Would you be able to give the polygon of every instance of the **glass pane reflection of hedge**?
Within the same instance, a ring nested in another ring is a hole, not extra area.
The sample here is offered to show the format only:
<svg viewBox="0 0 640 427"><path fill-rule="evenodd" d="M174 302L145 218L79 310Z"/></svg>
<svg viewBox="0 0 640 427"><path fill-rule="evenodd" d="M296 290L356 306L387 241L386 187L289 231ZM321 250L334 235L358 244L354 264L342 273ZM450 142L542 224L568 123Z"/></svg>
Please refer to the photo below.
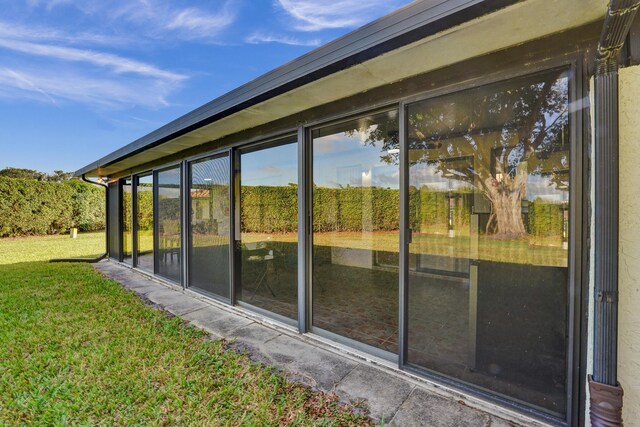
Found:
<svg viewBox="0 0 640 427"><path fill-rule="evenodd" d="M366 249L372 242L360 242L362 227L362 197L371 199L372 230L383 235L387 232L396 232L399 221L399 190L384 188L329 188L319 187L314 189L314 226L315 244ZM425 241L420 246L427 255L449 255L452 245L455 253L463 253L469 249L470 229L469 220L474 194L470 188L457 189L451 192L434 191L425 186L419 189L411 188L409 192L410 224L412 229L426 230L428 232L414 235L414 242ZM497 240L485 234L480 226L478 255L480 260L505 261L537 265L566 266L566 250L562 248L563 212L566 206L537 199L529 203L527 218L528 238L519 240ZM243 187L242 228L245 232L242 240L252 241L266 238L260 234L272 234L272 239L287 242L297 242L297 185L291 185L287 187L263 186ZM153 250L151 198L151 193L138 193L141 198L138 216L140 222L139 237L142 250ZM374 250L398 253L397 236L390 233L388 239L376 239ZM448 201L450 196L455 199L454 220L455 238L448 237ZM179 209L179 200L162 200L163 209ZM195 238L193 244L199 246L199 239ZM276 199L277 203L264 203ZM342 228L336 231L337 223ZM175 204L171 208L166 203Z"/></svg>
<svg viewBox="0 0 640 427"><path fill-rule="evenodd" d="M153 251L153 193L150 191L141 191L139 187L137 194L137 221L138 243L138 254L148 253Z"/></svg>
<svg viewBox="0 0 640 427"><path fill-rule="evenodd" d="M362 199L371 200L372 231L381 233L396 231L399 220L399 190L379 187L365 188L358 187L336 188L315 187L313 191L315 244L367 249L372 242L361 242L363 207ZM452 246L455 253L462 254L469 249L470 229L469 219L474 197L472 188L460 188L449 192L435 191L424 186L419 189L412 187L409 192L410 224L411 229L421 229L427 232L414 235L415 242L425 242L419 246L424 253L434 255L450 255ZM478 257L483 260L516 262L526 264L558 266L566 266L566 250L562 249L563 213L565 206L537 199L528 204L528 212L525 216L528 232L527 238L519 240L499 240L485 234L482 225L478 231ZM256 186L243 188L242 227L249 234L243 238L250 239L252 233L258 241L261 233L282 233L271 238L286 241L297 241L296 201L297 186L284 187ZM374 250L398 253L397 235L389 233L389 239L376 239ZM456 232L454 238L448 237L448 211L449 197L454 199L453 225ZM277 199L279 203L265 203L263 201Z"/></svg>

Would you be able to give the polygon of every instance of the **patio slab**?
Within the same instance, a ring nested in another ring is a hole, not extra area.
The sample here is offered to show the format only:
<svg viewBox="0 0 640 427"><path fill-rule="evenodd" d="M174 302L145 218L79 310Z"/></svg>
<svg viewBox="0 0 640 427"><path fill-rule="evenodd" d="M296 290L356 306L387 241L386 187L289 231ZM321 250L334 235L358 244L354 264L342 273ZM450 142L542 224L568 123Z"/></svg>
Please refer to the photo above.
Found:
<svg viewBox="0 0 640 427"><path fill-rule="evenodd" d="M357 367L358 363L292 337L281 335L267 342L260 346L264 353L268 355L274 365L282 369L287 373L289 378L303 382L317 389L333 392L341 380Z"/></svg>
<svg viewBox="0 0 640 427"><path fill-rule="evenodd" d="M221 338L233 339L232 332L253 322L253 321L247 318L227 312L215 306L208 306L198 310L187 313L181 317L193 324L206 330L212 334Z"/></svg>
<svg viewBox="0 0 640 427"><path fill-rule="evenodd" d="M279 368L287 378L305 383L318 390L335 393L342 402L350 403L359 409L366 408L374 422L400 426L509 426L528 425L541 426L545 424L472 400L453 393L443 393L403 373L376 365L286 329L262 323L217 303L153 279L132 269L110 261L104 261L93 265L107 277L117 281L146 300L188 321L195 326L204 329L214 337L228 339L232 348L247 353L252 360ZM486 411L498 411L505 419Z"/></svg>
<svg viewBox="0 0 640 427"><path fill-rule="evenodd" d="M209 306L207 303L191 297L182 297L171 303L166 304L165 309L173 314L178 316L182 316L186 314Z"/></svg>
<svg viewBox="0 0 640 427"><path fill-rule="evenodd" d="M476 409L464 405L454 400L435 395L424 390L416 388L401 406L391 421L392 425L405 426L419 425L414 422L419 419L422 425L426 425L434 427L448 427L452 426L465 427L485 427L494 426L498 424L493 422L493 417Z"/></svg>
<svg viewBox="0 0 640 427"><path fill-rule="evenodd" d="M343 396L353 403L356 404L362 401L368 402L370 415L373 421L387 423L391 420L405 400L409 397L415 386L399 378L374 367L368 366L360 363L356 368L349 373L339 384L336 389L336 393Z"/></svg>

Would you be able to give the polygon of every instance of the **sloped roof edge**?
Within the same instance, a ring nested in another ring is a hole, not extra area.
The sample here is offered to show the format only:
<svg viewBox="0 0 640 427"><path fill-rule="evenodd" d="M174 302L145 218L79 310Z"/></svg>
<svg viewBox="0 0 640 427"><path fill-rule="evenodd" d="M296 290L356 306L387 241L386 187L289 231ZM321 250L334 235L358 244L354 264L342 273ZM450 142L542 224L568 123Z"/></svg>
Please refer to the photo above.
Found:
<svg viewBox="0 0 640 427"><path fill-rule="evenodd" d="M75 172L76 176L95 173L98 169L145 150L154 147L251 106L357 64L361 63L395 49L518 2L520 0L427 0L412 3L318 48L243 85L215 99Z"/></svg>

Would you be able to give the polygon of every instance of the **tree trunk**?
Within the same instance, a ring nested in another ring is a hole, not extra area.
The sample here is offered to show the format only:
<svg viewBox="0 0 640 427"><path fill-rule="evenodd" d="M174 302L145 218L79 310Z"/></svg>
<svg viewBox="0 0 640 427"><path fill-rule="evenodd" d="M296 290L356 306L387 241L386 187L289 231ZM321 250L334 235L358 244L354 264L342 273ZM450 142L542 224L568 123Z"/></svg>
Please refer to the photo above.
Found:
<svg viewBox="0 0 640 427"><path fill-rule="evenodd" d="M487 190L486 193L492 205L492 215L489 222L495 221L495 238L507 240L514 239L519 239L527 235L526 229L522 217L522 187L524 184L520 175L513 178L507 177L504 182L499 182L493 177L489 178L485 181Z"/></svg>

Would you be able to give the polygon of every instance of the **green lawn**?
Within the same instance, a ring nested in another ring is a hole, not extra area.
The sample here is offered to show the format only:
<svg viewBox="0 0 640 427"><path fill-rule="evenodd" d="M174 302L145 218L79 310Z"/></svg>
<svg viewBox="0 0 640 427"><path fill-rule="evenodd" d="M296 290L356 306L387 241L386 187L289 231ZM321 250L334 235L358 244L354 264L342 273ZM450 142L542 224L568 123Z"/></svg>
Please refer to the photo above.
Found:
<svg viewBox="0 0 640 427"><path fill-rule="evenodd" d="M335 397L310 391L301 385L289 383L268 367L251 363L246 356L225 349L225 342L209 340L204 332L187 326L179 319L144 305L134 294L99 275L88 264L50 264L45 261L52 257L87 256L102 253L105 236L101 233L81 234L76 240L61 236L15 239L0 239L0 425L336 425L367 424L368 420L335 403Z"/></svg>

